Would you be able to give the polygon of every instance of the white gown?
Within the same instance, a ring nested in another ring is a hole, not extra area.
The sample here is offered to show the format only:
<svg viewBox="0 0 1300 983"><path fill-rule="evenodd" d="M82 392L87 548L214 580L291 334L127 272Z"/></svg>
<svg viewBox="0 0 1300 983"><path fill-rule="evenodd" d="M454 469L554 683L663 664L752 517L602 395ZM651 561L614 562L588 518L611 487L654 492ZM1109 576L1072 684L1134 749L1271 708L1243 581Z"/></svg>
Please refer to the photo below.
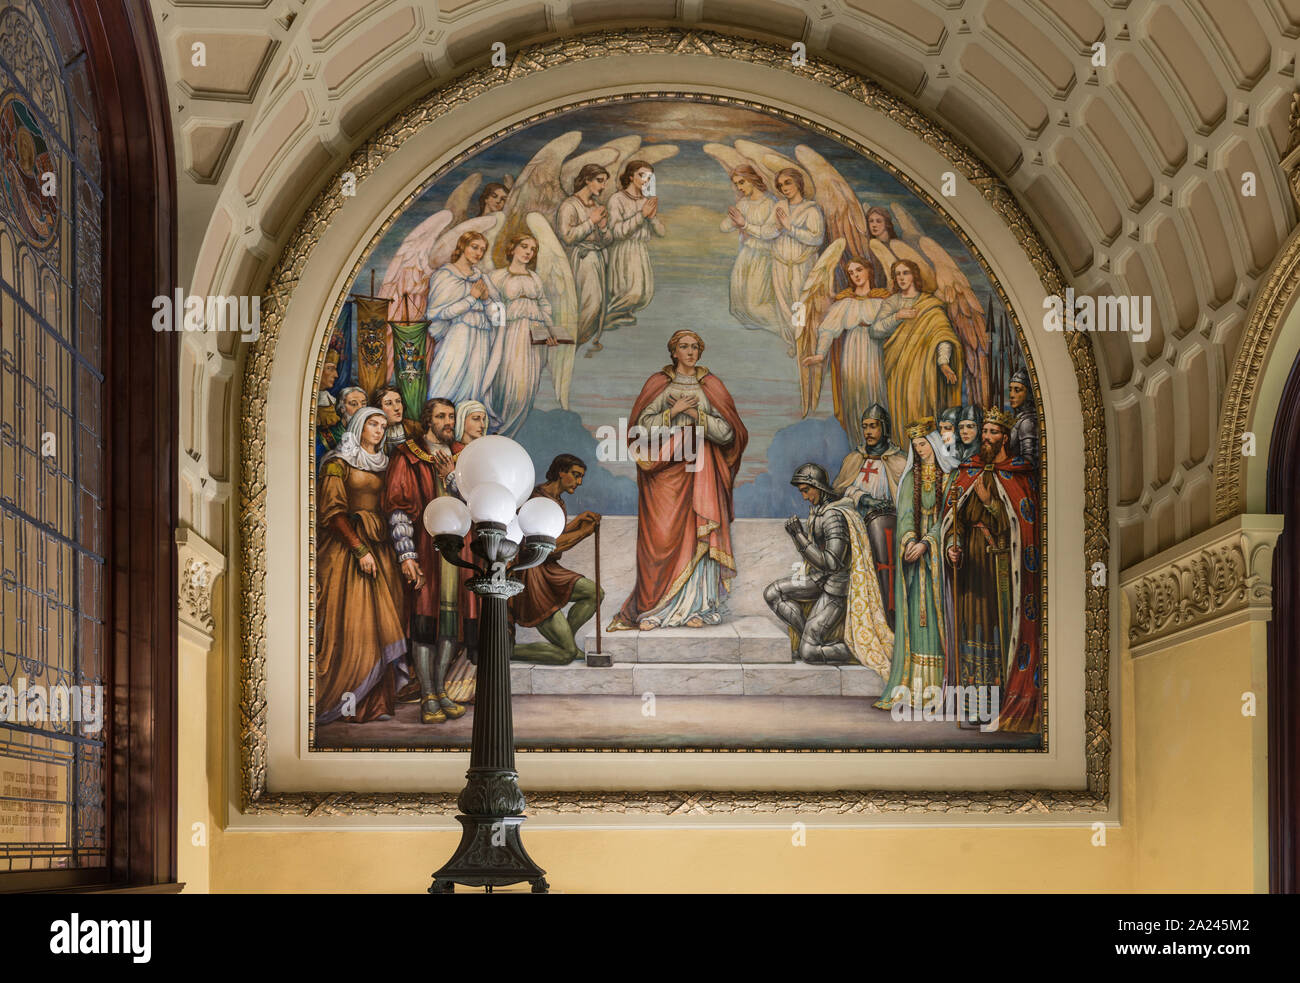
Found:
<svg viewBox="0 0 1300 983"><path fill-rule="evenodd" d="M505 303L505 322L501 344L501 360L491 387L491 404L499 421L499 433L511 437L522 426L531 408L539 385L548 347L532 343L554 337L551 308L540 277L534 272L518 275L512 274L508 268L501 268L490 274L489 279Z"/></svg>
<svg viewBox="0 0 1300 983"><path fill-rule="evenodd" d="M851 296L834 301L819 326L816 354L824 357L837 337L844 336L839 364L841 393L845 424L851 434L857 435L862 413L875 402L886 406L887 398L883 368L882 342L873 336L870 327L879 314L884 303L883 298Z"/></svg>
<svg viewBox="0 0 1300 983"><path fill-rule="evenodd" d="M807 276L815 264L825 236L825 220L821 207L813 200L806 199L789 209L788 230L778 227L778 234L773 244L773 283L781 324L781 336L792 346L795 336L793 305L798 302Z"/></svg>
<svg viewBox="0 0 1300 983"><path fill-rule="evenodd" d="M654 280L648 244L651 235L664 236L665 228L657 215L647 220L642 213L646 198L634 198L622 190L612 195L608 205L609 219L608 226L613 240L607 252L607 276L605 331L612 331L622 326L634 324L636 312L647 306L653 298Z"/></svg>
<svg viewBox="0 0 1300 983"><path fill-rule="evenodd" d="M495 416L495 409L488 396L500 362L501 352L500 338L502 333L492 322L493 303L501 304L501 298L491 280L476 268L466 277L450 263L438 269L430 279L429 297L425 315L430 321L428 328L429 337L436 347L430 368L427 398L442 397L456 404L471 399L484 403ZM489 295L486 300L471 295L473 284L481 280L488 286Z"/></svg>
<svg viewBox="0 0 1300 983"><path fill-rule="evenodd" d="M772 246L779 230L774 217L776 202L769 194L756 199L744 196L734 204L745 220L745 230L737 230L729 215L722 220L721 231L738 233L740 242L730 281L730 314L748 328L769 330L781 334L781 317L773 289L772 266Z"/></svg>

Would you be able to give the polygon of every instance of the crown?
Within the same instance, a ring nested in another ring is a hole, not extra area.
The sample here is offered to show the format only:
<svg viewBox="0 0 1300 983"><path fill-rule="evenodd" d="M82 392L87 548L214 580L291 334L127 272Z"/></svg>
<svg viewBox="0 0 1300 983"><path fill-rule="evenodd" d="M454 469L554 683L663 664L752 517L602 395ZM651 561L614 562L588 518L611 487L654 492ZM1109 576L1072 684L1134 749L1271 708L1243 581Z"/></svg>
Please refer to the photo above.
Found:
<svg viewBox="0 0 1300 983"><path fill-rule="evenodd" d="M930 416L913 422L906 428L905 433L908 438L923 438L936 429L936 423L934 417Z"/></svg>
<svg viewBox="0 0 1300 983"><path fill-rule="evenodd" d="M337 364L340 360L340 356L338 350L331 349L326 352L325 359L326 364Z"/></svg>
<svg viewBox="0 0 1300 983"><path fill-rule="evenodd" d="M1015 414L997 407L991 407L985 411L984 418L984 423L993 423L1005 429L1009 432L1014 428L1015 422Z"/></svg>

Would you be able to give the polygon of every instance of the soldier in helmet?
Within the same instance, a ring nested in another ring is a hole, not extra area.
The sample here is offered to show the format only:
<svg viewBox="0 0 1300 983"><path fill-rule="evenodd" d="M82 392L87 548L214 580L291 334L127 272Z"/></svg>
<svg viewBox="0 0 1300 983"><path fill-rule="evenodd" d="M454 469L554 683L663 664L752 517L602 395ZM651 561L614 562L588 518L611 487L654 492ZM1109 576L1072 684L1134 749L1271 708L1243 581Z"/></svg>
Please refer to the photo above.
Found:
<svg viewBox="0 0 1300 983"><path fill-rule="evenodd" d="M876 571L887 620L892 627L894 623L894 602L896 498L898 483L905 468L907 456L890 439L891 423L888 411L878 403L869 406L861 418L862 443L846 456L832 486L837 494L848 499L854 504L866 527L871 546L870 555Z"/></svg>
<svg viewBox="0 0 1300 983"><path fill-rule="evenodd" d="M1025 458L1031 466L1037 467L1038 461L1038 415L1027 372L1024 368L1020 368L1012 375L1008 389L1008 394L1011 410L1016 415L1007 446L1008 454L1013 458L1019 456Z"/></svg>
<svg viewBox="0 0 1300 983"><path fill-rule="evenodd" d="M763 596L771 609L797 636L795 657L812 664L843 664L857 661L881 671L891 655L893 637L883 613L877 580L855 556L869 556L866 529L851 501L838 498L829 483L825 469L810 462L798 467L791 479L811 508L806 524L793 516L785 524L807 573L769 584Z"/></svg>

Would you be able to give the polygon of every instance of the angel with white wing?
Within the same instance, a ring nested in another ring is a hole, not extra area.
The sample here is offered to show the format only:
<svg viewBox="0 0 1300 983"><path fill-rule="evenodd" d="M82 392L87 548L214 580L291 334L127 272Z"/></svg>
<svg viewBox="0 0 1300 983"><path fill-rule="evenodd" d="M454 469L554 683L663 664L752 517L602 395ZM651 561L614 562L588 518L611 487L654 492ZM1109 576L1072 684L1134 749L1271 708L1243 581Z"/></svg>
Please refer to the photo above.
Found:
<svg viewBox="0 0 1300 983"><path fill-rule="evenodd" d="M849 257L844 265L850 286L836 293L834 286L835 264L844 250L843 240L837 240L825 252L806 282L802 298L808 317L800 348L801 380L808 379L804 386L804 417L817 407L821 392L821 375L826 361L830 357L835 411L851 438L858 436L847 421L860 420L864 411L874 404L886 404L887 398L881 342L871 330L890 292L888 287L875 287L870 261L862 256Z"/></svg>
<svg viewBox="0 0 1300 983"><path fill-rule="evenodd" d="M492 384L491 401L500 422L499 432L511 437L519 430L531 409L540 383L544 361L549 363L558 401L567 408L568 387L573 364L574 340L571 334L577 307L576 293L566 254L543 217L534 212L525 219L530 231L516 236L507 243L506 256L510 264L489 275L504 303L504 322L501 332L501 360ZM555 306L548 297L557 298Z"/></svg>
<svg viewBox="0 0 1300 983"><path fill-rule="evenodd" d="M730 314L748 328L767 330L782 334L782 318L777 305L772 276L772 246L779 232L775 217L776 200L768 189L771 176L762 174L754 164L733 148L722 144L708 143L702 148L723 167L736 191L736 200L722 220L721 231L735 233L739 240L738 253L732 268L730 282Z"/></svg>
<svg viewBox="0 0 1300 983"><path fill-rule="evenodd" d="M889 272L897 261L906 260L914 264L919 274L918 289L935 295L942 303L961 344L961 359L966 373L964 402L987 406L990 400L988 364L989 342L984 308L976 296L970 282L947 251L932 238L923 234L921 229L902 205L894 202L888 210L879 206L869 208L866 214L871 239L869 247L873 258L892 280Z"/></svg>
<svg viewBox="0 0 1300 983"><path fill-rule="evenodd" d="M487 253L489 241L483 233L470 230L461 235L448 261L434 273L429 283L425 317L429 320L428 333L435 346L429 372L428 397L441 397L456 404L475 399L493 409L489 394L501 359L500 335L494 323L503 307L501 297L495 285L478 266Z"/></svg>

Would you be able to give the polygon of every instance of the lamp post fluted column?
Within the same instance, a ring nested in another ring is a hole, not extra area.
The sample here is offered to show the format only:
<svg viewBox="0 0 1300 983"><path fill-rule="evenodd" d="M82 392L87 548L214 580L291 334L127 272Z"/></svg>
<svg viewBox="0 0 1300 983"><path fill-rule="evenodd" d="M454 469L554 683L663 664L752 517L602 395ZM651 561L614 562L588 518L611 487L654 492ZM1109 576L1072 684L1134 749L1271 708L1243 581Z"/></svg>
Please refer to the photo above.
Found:
<svg viewBox="0 0 1300 983"><path fill-rule="evenodd" d="M523 590L525 584L509 576L540 564L551 555L566 524L563 508L547 498L532 498L535 474L530 457L520 445L499 434L473 440L460 454L451 484L464 493L465 501L451 495L435 497L424 510L424 526L445 561L476 572L467 586L481 598L478 668L468 780L458 799L462 839L452 859L434 873L430 893L453 893L455 883L488 889L523 882L530 883L535 894L549 891L543 870L527 855L519 835L526 803L518 783L515 761L510 678L512 647L506 601ZM462 556L468 533L474 561Z"/></svg>

